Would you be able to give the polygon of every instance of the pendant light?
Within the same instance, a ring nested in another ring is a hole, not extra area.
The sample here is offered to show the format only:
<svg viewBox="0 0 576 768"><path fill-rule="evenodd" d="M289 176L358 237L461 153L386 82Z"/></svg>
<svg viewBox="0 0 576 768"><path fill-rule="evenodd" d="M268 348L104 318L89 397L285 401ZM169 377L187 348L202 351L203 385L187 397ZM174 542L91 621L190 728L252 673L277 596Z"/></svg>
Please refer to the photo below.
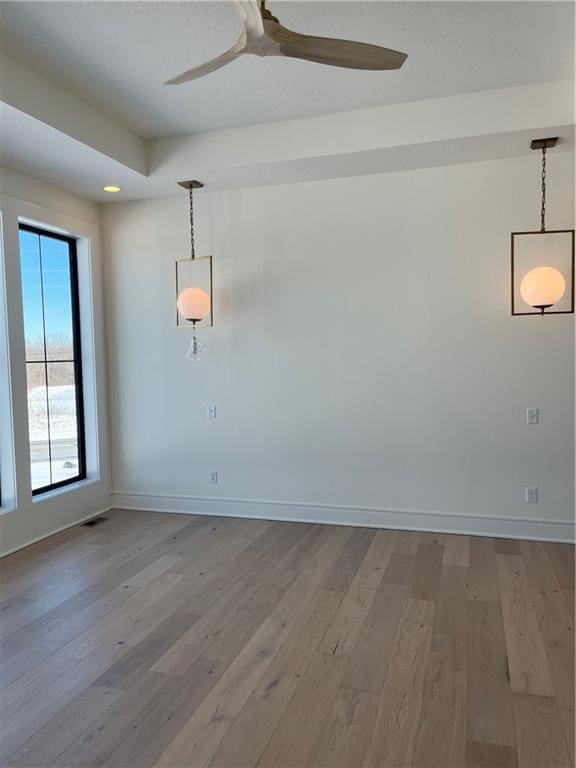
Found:
<svg viewBox="0 0 576 768"><path fill-rule="evenodd" d="M190 253L189 258L176 261L176 306L177 310L176 319L178 327L192 327L192 339L186 357L189 361L198 362L205 346L198 341L197 330L199 325L213 326L212 299L212 256L197 257L195 251L193 202L193 190L204 187L201 182L193 180L180 182L179 185L189 190Z"/></svg>
<svg viewBox="0 0 576 768"><path fill-rule="evenodd" d="M512 315L572 314L574 310L574 247L575 243L574 230L547 230L545 222L546 210L546 160L547 150L556 146L558 137L536 139L531 142L531 149L542 151L541 180L541 206L540 229L536 231L514 232L511 236L511 269ZM517 283L518 274L523 275Z"/></svg>

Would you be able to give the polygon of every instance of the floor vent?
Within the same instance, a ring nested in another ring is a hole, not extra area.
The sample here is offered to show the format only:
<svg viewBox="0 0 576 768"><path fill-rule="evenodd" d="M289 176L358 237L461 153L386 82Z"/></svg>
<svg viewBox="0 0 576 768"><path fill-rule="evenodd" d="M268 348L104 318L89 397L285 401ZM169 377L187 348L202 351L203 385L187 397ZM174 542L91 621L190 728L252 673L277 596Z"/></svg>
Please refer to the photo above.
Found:
<svg viewBox="0 0 576 768"><path fill-rule="evenodd" d="M92 527L105 522L109 518L101 516L92 519L82 524L82 526L87 527Z"/></svg>

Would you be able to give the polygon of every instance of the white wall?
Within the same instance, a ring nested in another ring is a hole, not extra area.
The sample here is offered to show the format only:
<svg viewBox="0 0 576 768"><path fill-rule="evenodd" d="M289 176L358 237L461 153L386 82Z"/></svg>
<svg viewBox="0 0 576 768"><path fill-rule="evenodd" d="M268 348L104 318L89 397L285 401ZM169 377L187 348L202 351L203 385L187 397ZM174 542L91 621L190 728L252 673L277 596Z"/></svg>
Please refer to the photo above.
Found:
<svg viewBox="0 0 576 768"><path fill-rule="evenodd" d="M0 378L0 433L2 484L2 507L0 511L0 552L6 553L98 513L109 506L109 452L108 445L105 359L102 308L102 271L98 207L67 192L2 167L0 171L0 209L2 217L2 269L0 273ZM87 480L57 491L32 498L30 483L26 377L18 237L19 218L25 218L41 226L57 228L78 236L79 278L87 450Z"/></svg>
<svg viewBox="0 0 576 768"><path fill-rule="evenodd" d="M539 160L531 157L199 196L197 210L197 252L214 254L215 327L202 332L209 349L198 368L183 360L190 332L174 328L173 261L188 254L187 196L104 206L103 225L106 265L114 504L126 506L550 538L570 538L574 504L574 317L511 317L509 302L509 231L538 228ZM557 152L549 160L549 228L573 226L573 156ZM523 410L530 405L540 408L541 424L527 427ZM540 503L524 504L525 486L538 486ZM217 420L206 420L206 404L217 404ZM209 469L219 469L219 485L208 484Z"/></svg>

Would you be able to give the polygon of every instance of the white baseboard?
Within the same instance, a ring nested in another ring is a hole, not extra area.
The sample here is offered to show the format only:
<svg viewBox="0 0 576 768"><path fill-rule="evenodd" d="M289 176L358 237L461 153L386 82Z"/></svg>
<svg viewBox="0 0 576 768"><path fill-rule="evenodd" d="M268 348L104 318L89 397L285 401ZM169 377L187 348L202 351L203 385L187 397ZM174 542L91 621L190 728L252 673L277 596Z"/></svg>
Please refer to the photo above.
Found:
<svg viewBox="0 0 576 768"><path fill-rule="evenodd" d="M0 553L0 559L1 559L19 551L68 529L84 523L96 517L103 515L112 508L109 506L101 510L90 514L44 534L37 537L27 542L17 546L7 551Z"/></svg>
<svg viewBox="0 0 576 768"><path fill-rule="evenodd" d="M303 522L441 533L449 533L562 542L574 542L575 526L571 522L472 515L459 515L451 513L338 506L292 502L226 498L216 498L166 494L113 492L111 498L111 508L161 512L263 519L292 522Z"/></svg>

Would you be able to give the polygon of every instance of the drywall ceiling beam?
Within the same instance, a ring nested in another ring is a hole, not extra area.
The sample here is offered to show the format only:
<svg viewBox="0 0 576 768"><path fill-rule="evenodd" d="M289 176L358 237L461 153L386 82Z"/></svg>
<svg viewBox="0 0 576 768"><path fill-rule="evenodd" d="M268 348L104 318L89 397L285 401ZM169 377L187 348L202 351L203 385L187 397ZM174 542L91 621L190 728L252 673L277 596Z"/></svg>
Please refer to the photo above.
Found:
<svg viewBox="0 0 576 768"><path fill-rule="evenodd" d="M202 176L210 190L235 189L351 177L412 170L423 168L519 157L530 153L530 142L535 134L535 129L512 133L428 143L395 148L371 150L335 156L324 156L291 161L222 169L207 170ZM557 151L574 151L574 126L554 126L556 133L564 138Z"/></svg>
<svg viewBox="0 0 576 768"><path fill-rule="evenodd" d="M146 175L147 171L145 143L142 139L91 106L27 67L0 53L0 98L2 102L22 112L81 143L118 162L141 175Z"/></svg>
<svg viewBox="0 0 576 768"><path fill-rule="evenodd" d="M566 80L420 101L224 131L172 139L151 140L147 143L148 167L152 176L168 176L228 169L336 156L348 156L359 153L502 134L509 134L529 129L536 131L554 125L569 125L574 123L574 103L573 84Z"/></svg>

